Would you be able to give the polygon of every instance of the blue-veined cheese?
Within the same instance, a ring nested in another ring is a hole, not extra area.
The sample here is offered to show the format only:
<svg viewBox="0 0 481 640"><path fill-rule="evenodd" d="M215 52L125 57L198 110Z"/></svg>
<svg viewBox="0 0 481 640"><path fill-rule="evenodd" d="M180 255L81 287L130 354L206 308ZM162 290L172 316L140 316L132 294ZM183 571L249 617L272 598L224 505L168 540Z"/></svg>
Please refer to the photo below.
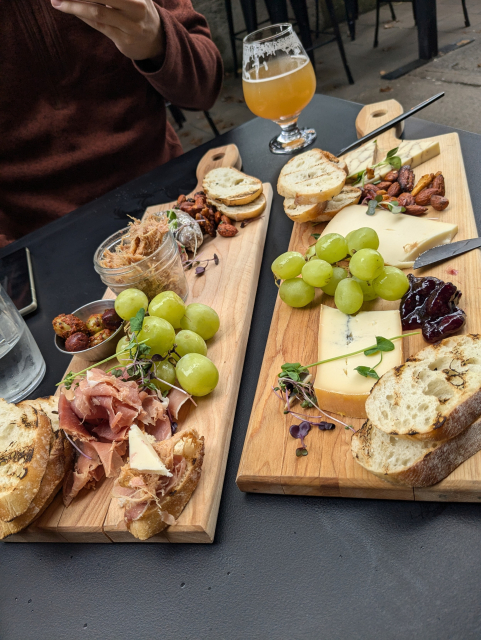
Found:
<svg viewBox="0 0 481 640"><path fill-rule="evenodd" d="M350 175L358 173L373 165L377 146L376 139L365 144L358 149L356 149L341 157L346 162L348 169L348 174Z"/></svg>
<svg viewBox="0 0 481 640"><path fill-rule="evenodd" d="M388 339L403 334L399 310L373 311L360 312L354 316L346 315L337 309L321 305L318 346L318 361L363 349L376 344L376 336L383 337ZM366 418L365 402L376 379L362 376L354 369L359 366L373 367L380 361L380 353L367 357L362 353L355 356L344 358L318 366L314 386L320 409L351 417ZM375 369L380 377L388 370L402 363L402 339L394 341L395 350L382 353L382 361Z"/></svg>
<svg viewBox="0 0 481 640"><path fill-rule="evenodd" d="M412 141L403 141L399 146L396 154L401 160L401 166L410 165L412 169L440 154L440 149L439 142L427 140L416 140ZM374 180L378 179L388 174L393 168L389 165L385 165L377 168L376 167Z"/></svg>

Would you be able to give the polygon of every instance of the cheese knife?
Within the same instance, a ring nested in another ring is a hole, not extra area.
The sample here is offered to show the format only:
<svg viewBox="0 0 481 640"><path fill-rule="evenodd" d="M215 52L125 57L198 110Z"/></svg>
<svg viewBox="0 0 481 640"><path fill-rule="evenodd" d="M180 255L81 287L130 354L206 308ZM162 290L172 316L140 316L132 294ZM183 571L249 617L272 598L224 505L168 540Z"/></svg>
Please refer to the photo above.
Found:
<svg viewBox="0 0 481 640"><path fill-rule="evenodd" d="M340 151L337 155L339 157L347 152L357 148L363 144L375 138L398 124L441 98L445 95L443 91L424 101L406 112L395 118L346 147Z"/></svg>
<svg viewBox="0 0 481 640"><path fill-rule="evenodd" d="M477 248L481 248L481 238L474 238L472 239L464 240L438 246L430 249L422 253L414 262L413 268L417 269L429 266L463 254Z"/></svg>

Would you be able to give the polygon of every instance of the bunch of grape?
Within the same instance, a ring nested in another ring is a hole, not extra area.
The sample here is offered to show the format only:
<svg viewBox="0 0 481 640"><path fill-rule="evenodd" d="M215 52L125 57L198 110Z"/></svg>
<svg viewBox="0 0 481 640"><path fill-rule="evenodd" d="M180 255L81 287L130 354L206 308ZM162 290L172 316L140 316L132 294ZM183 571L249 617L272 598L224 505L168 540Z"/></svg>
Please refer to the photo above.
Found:
<svg viewBox="0 0 481 640"><path fill-rule="evenodd" d="M283 280L279 288L280 298L288 305L294 307L305 307L315 298L315 288L321 288L325 294L333 296L338 309L345 314L354 314L360 309L364 301L371 301L378 297L391 301L401 299L410 286L406 276L400 269L384 265L384 260L378 251L379 239L376 231L368 227L351 231L346 237L336 233L330 233L320 237L315 244L311 246L305 256L300 253L291 251L284 253L273 262L271 267L276 279ZM336 265L343 260L349 261L348 268Z"/></svg>
<svg viewBox="0 0 481 640"><path fill-rule="evenodd" d="M186 306L181 298L173 291L164 291L156 296L149 302L147 296L140 290L132 288L121 292L115 300L115 310L122 319L131 320L142 307L149 314L144 317L142 327L137 337L139 342L145 341L150 350L148 357L155 355L166 356L176 347L169 357L154 363L154 374L159 380L154 379L154 383L163 393L168 392L175 383L176 377L181 387L191 395L202 396L209 394L216 387L219 377L218 370L212 361L206 357L207 351L206 341L213 337L218 330L220 323L218 314L211 307L198 303L193 303ZM129 365L132 361L129 351L117 357L121 365ZM126 337L122 337L117 346L117 353L125 349L130 340Z"/></svg>

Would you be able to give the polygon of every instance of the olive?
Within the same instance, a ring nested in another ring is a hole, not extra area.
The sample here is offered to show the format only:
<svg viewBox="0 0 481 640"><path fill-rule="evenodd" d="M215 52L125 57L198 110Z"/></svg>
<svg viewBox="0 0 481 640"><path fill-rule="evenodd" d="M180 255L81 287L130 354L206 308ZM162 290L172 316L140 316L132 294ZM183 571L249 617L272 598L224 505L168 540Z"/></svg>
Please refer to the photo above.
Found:
<svg viewBox="0 0 481 640"><path fill-rule="evenodd" d="M70 352L81 351L89 348L89 337L85 333L81 332L76 332L71 335L66 339L65 344L65 349Z"/></svg>

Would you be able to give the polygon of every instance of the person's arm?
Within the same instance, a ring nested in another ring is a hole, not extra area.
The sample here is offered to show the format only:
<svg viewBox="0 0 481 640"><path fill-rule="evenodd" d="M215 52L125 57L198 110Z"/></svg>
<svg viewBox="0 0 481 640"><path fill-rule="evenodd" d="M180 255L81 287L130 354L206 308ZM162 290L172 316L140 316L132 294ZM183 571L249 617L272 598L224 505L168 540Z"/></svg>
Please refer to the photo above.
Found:
<svg viewBox="0 0 481 640"><path fill-rule="evenodd" d="M111 39L122 53L133 60L136 67L163 97L180 107L205 110L211 107L219 94L222 81L222 62L219 52L210 38L210 33L205 19L193 9L191 0L160 0L157 4L150 0L96 0L96 4L67 0L51 0L52 6L57 10L76 16Z"/></svg>

